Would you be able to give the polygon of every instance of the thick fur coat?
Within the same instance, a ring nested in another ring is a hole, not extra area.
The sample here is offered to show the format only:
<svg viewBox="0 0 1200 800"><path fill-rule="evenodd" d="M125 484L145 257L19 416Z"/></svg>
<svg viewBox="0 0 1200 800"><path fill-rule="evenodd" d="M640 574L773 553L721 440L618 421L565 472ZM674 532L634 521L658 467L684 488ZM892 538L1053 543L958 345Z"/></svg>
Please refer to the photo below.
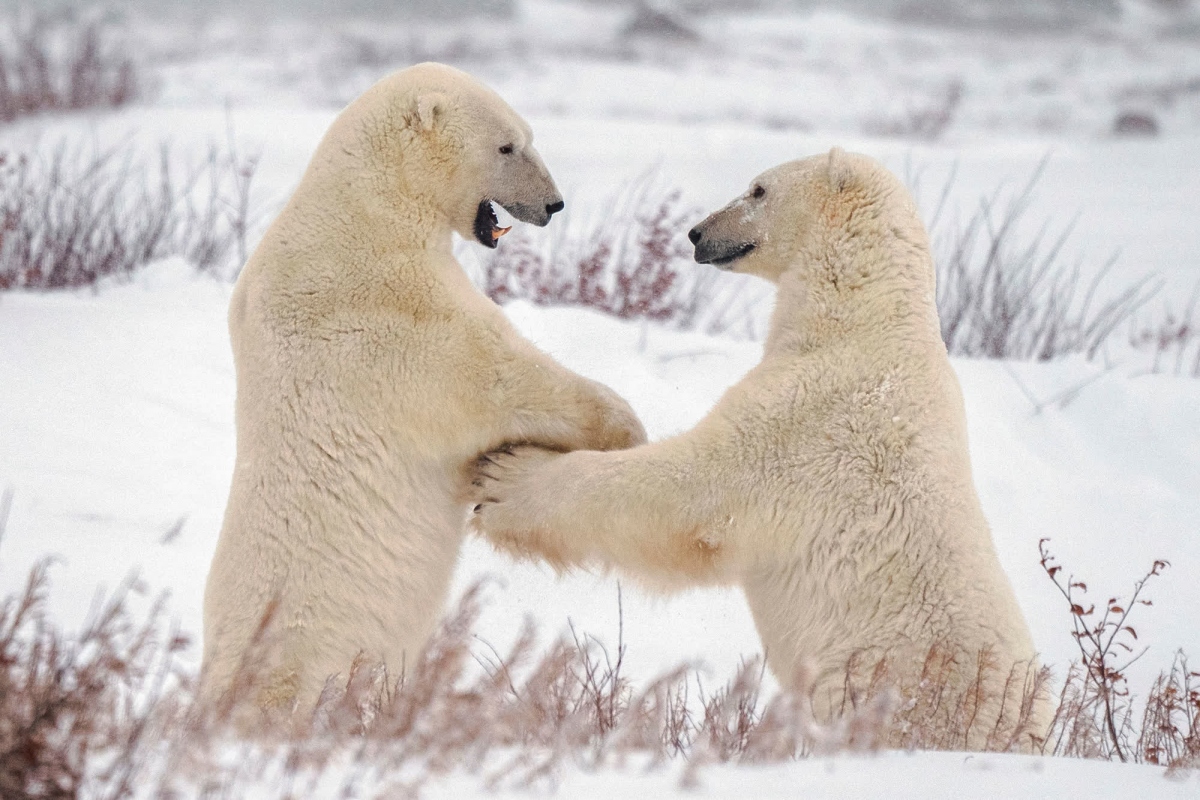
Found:
<svg viewBox="0 0 1200 800"><path fill-rule="evenodd" d="M298 188L245 267L232 294L229 323L237 374L237 458L225 518L204 594L204 696L220 699L252 669L258 677L250 697L263 709L288 710L314 702L328 677L345 672L356 657L385 665L394 677L416 658L440 616L467 523L462 464L503 442L524 441L559 450L627 447L645 441L643 429L627 405L607 388L567 371L518 335L495 305L473 287L452 254L452 231L493 246L500 235L489 202L497 202L522 220L544 226L563 201L533 146L529 126L496 95L461 71L426 63L386 77L342 112L320 144Z"/></svg>
<svg viewBox="0 0 1200 800"><path fill-rule="evenodd" d="M691 432L622 452L553 454L526 447L491 454L478 465L477 524L499 546L561 565L612 564L662 586L731 582L742 585L774 674L785 684L807 674L817 718L827 718L843 706L847 665L887 662L895 683L911 691L932 648L956 655L948 689L963 691L974 674L980 652L989 652L1003 681L1012 666L1033 666L1035 654L1026 624L999 561L972 482L963 398L939 333L932 262L926 233L910 195L895 177L870 158L834 150L831 154L785 164L758 177L749 191L692 230L697 260L761 276L778 283L778 299L763 358ZM1003 687L994 687L977 729L995 720Z"/></svg>

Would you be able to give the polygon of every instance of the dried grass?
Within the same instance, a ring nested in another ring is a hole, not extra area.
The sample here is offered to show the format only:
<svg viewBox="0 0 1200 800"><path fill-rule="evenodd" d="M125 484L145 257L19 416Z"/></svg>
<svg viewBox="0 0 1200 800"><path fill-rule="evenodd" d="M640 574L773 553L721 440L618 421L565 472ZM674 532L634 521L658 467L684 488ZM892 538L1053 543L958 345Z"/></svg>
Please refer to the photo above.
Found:
<svg viewBox="0 0 1200 800"><path fill-rule="evenodd" d="M74 636L61 633L47 614L47 563L35 566L24 589L0 605L0 794L6 797L130 796L134 793L200 790L208 796L233 796L256 787L294 798L334 784L343 796L412 796L437 775L470 773L487 786L554 788L564 768L618 769L632 758L651 767L684 759L683 785L696 785L708 764L782 762L813 754L890 749L973 749L1003 752L1035 746L1047 754L1130 760L1182 769L1200 766L1200 684L1181 653L1150 689L1139 720L1127 693L1120 706L1104 704L1094 658L1070 670L1060 690L1053 719L1046 731L1037 731L1033 704L1049 687L1048 669L1005 671L988 653L974 654L975 680L955 691L948 679L961 655L939 646L929 650L917 686L895 688L888 662L847 664L843 713L827 724L818 724L811 712L812 675L796 675L793 689L763 694L764 666L759 658L743 663L731 681L710 693L693 665L682 665L639 688L625 673L623 629L612 652L597 639L575 632L542 648L529 621L507 652L500 653L473 634L486 598L482 583L467 592L416 663L398 677L360 659L328 683L315 709L261 723L250 739L231 738L229 708L197 705L191 677L177 659L187 640L162 624L160 602L138 623L127 600L145 590L133 579L97 605L88 623ZM988 726L981 726L981 708L1008 704ZM1119 752L1108 737L1112 719L1122 737Z"/></svg>
<svg viewBox="0 0 1200 800"><path fill-rule="evenodd" d="M1189 669L1186 657L1182 652L1177 652L1168 672L1160 674L1150 692L1144 709L1140 732L1135 744L1135 751L1144 763L1168 766L1171 771L1200 768L1200 673Z"/></svg>
<svg viewBox="0 0 1200 800"><path fill-rule="evenodd" d="M160 622L162 600L154 604L145 622L135 624L125 606L130 595L145 592L140 583L131 579L106 599L99 598L80 632L68 637L56 628L45 612L48 561L33 567L23 592L6 598L0 610L0 796L38 798L72 798L83 790L112 798L130 795L157 740L165 732L164 722L178 718L177 696L188 679L177 666L176 657L188 644L186 637L164 630Z"/></svg>
<svg viewBox="0 0 1200 800"><path fill-rule="evenodd" d="M1199 281L1186 302L1178 311L1166 303L1162 315L1159 319L1131 321L1129 328L1129 343L1136 350L1149 353L1152 359L1147 371L1153 373L1166 373L1178 376L1200 377L1200 291Z"/></svg>
<svg viewBox="0 0 1200 800"><path fill-rule="evenodd" d="M964 94L964 85L961 79L955 78L917 102L909 102L902 113L896 116L869 118L864 122L863 129L869 135L912 139L925 142L933 142L939 140L952 124Z"/></svg>
<svg viewBox="0 0 1200 800"><path fill-rule="evenodd" d="M107 39L107 32L98 22L72 19L55 20L39 14L23 26L17 19L7 19L4 27L13 33L0 41L0 122L10 122L22 116L51 111L74 111L93 108L120 108L138 99L144 88L135 61L119 53L119 48Z"/></svg>
<svg viewBox="0 0 1200 800"><path fill-rule="evenodd" d="M951 355L973 357L1048 360L1076 353L1095 359L1112 335L1158 292L1160 285L1150 276L1133 282L1119 291L1101 292L1101 286L1116 261L1115 255L1085 280L1081 262L1067 263L1063 251L1073 232L1073 221L1056 230L1049 221L1041 224L1031 238L1025 238L1025 219L1049 159L1044 159L1023 186L1008 194L1002 187L983 199L965 222L944 213L956 177L953 170L942 187L940 198L928 224L937 268L937 300L942 336ZM910 178L910 183L919 184L919 178Z"/></svg>
<svg viewBox="0 0 1200 800"><path fill-rule="evenodd" d="M1054 717L1049 726L1044 751L1059 755L1164 765L1176 770L1200 766L1200 687L1195 681L1200 674L1189 671L1185 655L1177 652L1168 670L1160 674L1146 696L1139 723L1135 700L1128 685L1126 669L1146 654L1148 648L1137 649L1138 635L1129 618L1137 607L1151 607L1152 601L1144 596L1145 586L1170 566L1166 561L1156 560L1145 574L1136 581L1127 601L1113 595L1099 607L1087 600L1088 584L1069 574L1063 579L1063 570L1048 549L1046 538L1039 543L1042 567L1065 601L1072 623L1072 636L1080 650L1080 661L1072 665L1061 688Z"/></svg>
<svg viewBox="0 0 1200 800"><path fill-rule="evenodd" d="M170 256L183 256L199 270L217 273L227 270L233 257L245 261L247 233L254 219L249 197L257 159L240 157L232 141L224 148L213 145L205 157L183 165L166 142L160 146L157 163L144 163L132 147L100 150L69 146L64 142L35 155L0 152L0 289L59 289L94 285L101 278L126 276L150 262Z"/></svg>
<svg viewBox="0 0 1200 800"><path fill-rule="evenodd" d="M879 731L879 746L908 750L974 750L998 752L1030 752L1039 748L1044 735L1042 717L1052 677L1049 668L1026 664L1002 665L990 650L967 654L937 642L926 653L915 682L909 684L899 683L891 675L913 672L885 660L863 665L852 660L845 673L843 713L886 700L889 709L887 722ZM964 683L960 673L968 669L969 680Z"/></svg>

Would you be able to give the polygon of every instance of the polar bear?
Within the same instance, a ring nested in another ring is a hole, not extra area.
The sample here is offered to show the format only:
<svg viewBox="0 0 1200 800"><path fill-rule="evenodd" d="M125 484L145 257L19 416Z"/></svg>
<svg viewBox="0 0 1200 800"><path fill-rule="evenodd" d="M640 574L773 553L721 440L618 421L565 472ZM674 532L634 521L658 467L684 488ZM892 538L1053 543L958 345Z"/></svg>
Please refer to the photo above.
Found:
<svg viewBox="0 0 1200 800"><path fill-rule="evenodd" d="M621 448L645 442L644 430L627 404L607 388L569 372L517 334L498 307L475 289L452 254L452 231L492 248L507 229L497 227L493 202L520 220L543 227L565 203L532 143L531 129L502 99L465 73L437 64L422 64L385 77L340 113L319 145L297 189L244 268L232 294L229 323L236 368L237 455L228 505L205 590L202 698L230 698L252 655L260 678L251 692L237 693L266 709L310 708L329 676L346 671L356 657L385 665L393 677L415 660L441 613L469 516L462 465L503 442L524 441L559 450Z"/></svg>
<svg viewBox="0 0 1200 800"><path fill-rule="evenodd" d="M697 261L766 278L778 284L777 302L762 359L692 431L626 451L555 454L523 446L481 457L476 468L476 524L493 542L518 554L541 557L559 566L610 564L662 586L713 583L741 584L774 674L785 684L804 674L817 719L828 719L844 706L853 665L887 664L889 677L905 691L915 690L931 654L950 654L948 689L966 691L985 657L1000 681L986 688L976 727L965 746L980 747L992 726L1013 733L1021 698L1009 695L1004 720L998 702L1012 666L1020 677L1036 663L1031 636L1000 563L972 482L963 399L939 332L930 246L913 200L896 177L870 158L835 149L828 154L783 164L759 176L748 191L690 231Z"/></svg>

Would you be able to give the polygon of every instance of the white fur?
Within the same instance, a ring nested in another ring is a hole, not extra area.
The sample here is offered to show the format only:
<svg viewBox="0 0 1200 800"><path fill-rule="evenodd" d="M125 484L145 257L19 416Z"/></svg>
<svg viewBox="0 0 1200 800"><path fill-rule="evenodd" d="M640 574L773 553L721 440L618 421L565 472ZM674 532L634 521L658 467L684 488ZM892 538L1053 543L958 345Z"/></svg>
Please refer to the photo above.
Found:
<svg viewBox="0 0 1200 800"><path fill-rule="evenodd" d="M911 198L895 177L867 157L835 152L779 166L755 180L766 192L758 199L752 190L697 226L706 241L728 251L752 242L758 248L730 265L778 282L777 306L762 360L691 432L622 452L551 454L529 448L494 455L481 467L478 525L493 541L518 553L537 555L560 565L613 564L665 587L701 582L738 583L743 587L774 673L787 684L808 664L816 668L813 704L819 716L832 715L842 702L843 675L851 658L868 665L887 657L895 681L912 690L927 652L936 645L960 658L949 688L962 690L972 676L979 651L989 650L1004 679L1012 665L1032 665L1035 654L1025 622L998 559L972 483L962 396L939 333L928 239ZM978 731L997 713L995 685L989 708L981 712Z"/></svg>
<svg viewBox="0 0 1200 800"><path fill-rule="evenodd" d="M345 672L356 656L385 664L394 677L416 658L441 613L465 528L464 462L507 441L527 441L558 449L624 447L644 441L643 430L628 406L609 390L567 371L520 337L495 305L472 286L451 253L451 231L470 237L478 203L487 197L518 208L543 224L560 196L530 141L530 129L500 98L464 73L428 63L388 76L341 113L319 146L302 181L241 274L231 302L229 321L237 371L237 459L225 518L205 594L204 693L209 699L224 696L248 658L261 659L267 676L251 697L266 709L311 705L329 675ZM263 645L251 643L268 609L275 609Z"/></svg>

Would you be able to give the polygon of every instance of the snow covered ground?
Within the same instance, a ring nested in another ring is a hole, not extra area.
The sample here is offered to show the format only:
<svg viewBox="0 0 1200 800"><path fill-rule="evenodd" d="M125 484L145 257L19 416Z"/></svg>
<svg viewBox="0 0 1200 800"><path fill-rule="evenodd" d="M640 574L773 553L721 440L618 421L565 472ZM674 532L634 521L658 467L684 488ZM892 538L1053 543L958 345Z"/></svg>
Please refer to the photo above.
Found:
<svg viewBox="0 0 1200 800"><path fill-rule="evenodd" d="M997 799L1091 797L1115 800L1141 795L1159 800L1194 797L1197 790L1196 778L1165 779L1158 770L1147 767L994 754L930 753L888 753L877 756L844 756L812 759L784 766L716 767L700 771L700 785L693 790L679 791L679 768L641 774L637 770L569 773L561 783L556 796L571 800L624 797L680 797L770 800L790 798L821 800L886 797L904 800L993 798ZM429 798L460 797L471 788L466 781L456 780L429 789ZM519 797L518 792L501 792L498 797Z"/></svg>
<svg viewBox="0 0 1200 800"><path fill-rule="evenodd" d="M709 766L699 770L697 784L681 789L683 765L677 763L665 768L650 768L634 759L619 769L567 770L552 784L539 784L535 793L523 788L502 787L484 794L479 793L477 776L453 775L421 787L421 797L437 800L480 796L506 798L553 795L564 800L596 800L602 798L701 798L705 800L782 800L789 798L832 800L885 797L900 800L1019 800L1085 797L1101 800L1127 800L1131 797L1176 800L1196 797L1197 779L1189 776L1163 777L1162 770L1146 766L997 754L973 754L938 752L905 753L893 752L870 755L848 755L810 758L784 765L756 766ZM310 789L303 780L296 783L303 797L333 797L338 796L336 781L318 782ZM239 795L247 800L263 800L279 796L266 785L250 785ZM356 785L362 796L387 782L385 776L365 775Z"/></svg>
<svg viewBox="0 0 1200 800"><path fill-rule="evenodd" d="M741 191L761 169L838 144L880 157L898 172L923 170L922 191L936 196L942 178L957 166L953 205L964 213L999 186L1019 184L1051 153L1029 215L1030 224L1077 222L1069 249L1087 271L1122 251L1108 284L1116 289L1149 272L1166 281L1160 298L1179 310L1200 278L1200 93L1185 89L1200 70L1200 50L1192 40L1150 38L1143 48L1094 33L1009 42L860 21L843 15L700 20L717 52L641 49L623 60L610 54L617 16L574 4L527 2L516 21L471 41L501 41L472 69L530 118L540 148L576 214L596 213L619 185L650 168L699 210L713 209ZM0 589L10 593L35 560L54 554L52 606L64 626L78 625L99 586L113 587L133 568L171 597L169 607L184 631L200 635L200 597L224 506L233 457L233 374L225 325L229 286L171 260L96 291L0 294L0 487L14 490L13 508L0 545ZM1130 671L1131 689L1142 694L1179 647L1200 658L1200 378L1150 371L1142 354L1118 348L1098 359L1032 363L955 360L967 403L975 478L1001 556L1043 655L1061 674L1075 654L1064 604L1038 565L1037 541L1046 536L1062 564L1091 586L1094 599L1125 595L1156 558L1173 565L1147 589L1155 604L1132 619L1148 652ZM202 46L163 62L160 102L116 114L44 117L0 128L0 149L29 149L64 138L152 150L167 138L181 151L224 140L230 124L243 151L260 155L254 202L269 210L286 198L335 110L330 104L383 67L337 72L335 85L319 91L321 52L273 38L257 53L231 33L224 48ZM924 797L1198 796L1200 777L1168 780L1153 768L988 755L888 754L873 759L844 756L765 768L706 769L700 796ZM655 439L689 428L760 356L760 344L736 330L720 337L516 301L506 309L521 331L572 369L605 382L629 399ZM739 592L707 590L654 598L625 582L623 590L627 674L644 681L684 660L701 660L720 683L760 645ZM478 633L498 649L511 640L525 614L534 615L546 640L573 624L611 644L617 637L617 578L583 575L560 579L544 568L513 564L478 541L465 550L455 584L460 588L484 574L500 576ZM937 88L960 78L971 88L939 142L870 134L866 112L902 113L904 81ZM1183 87L1163 114L1163 138L1116 140L1106 134L1124 85L1152 78ZM666 796L678 785L678 767L645 775L630 769L565 775L561 796ZM479 787L470 775L428 787L430 796L460 796ZM589 24L604 47L593 55L573 49ZM1061 124L1042 125L1039 113L1064 106ZM747 292L770 293L747 277ZM1039 69L1056 88L1041 91Z"/></svg>
<svg viewBox="0 0 1200 800"><path fill-rule="evenodd" d="M81 620L99 584L112 587L136 567L155 590L171 591L170 609L186 632L198 633L203 582L220 520L233 458L232 370L223 327L228 288L171 261L145 271L130 285L72 294L7 294L0 303L0 352L4 352L0 397L0 481L16 491L13 510L0 551L0 585L13 588L33 561L51 552L62 559L53 572L53 605L67 625ZM1200 380L1158 375L1131 376L1088 363L1025 364L959 360L955 362L966 394L977 483L1004 563L1044 655L1062 671L1073 655L1065 609L1037 564L1036 540L1049 535L1056 555L1100 596L1125 593L1155 557L1174 565L1149 590L1155 606L1140 610L1135 624L1149 652L1131 671L1131 685L1143 692L1177 647L1200 653L1194 610L1200 603ZM758 344L614 320L580 309L544 309L514 302L508 312L523 332L569 366L611 385L632 401L654 438L686 429L758 358ZM998 757L927 756L862 762L832 759L751 771L755 786L791 791L807 785L829 796L872 796L871 775L934 771L942 783L921 783L931 796L989 770L1003 774L1013 797L1051 796L1060 779L1116 797L1115 786L1139 785L1161 797L1188 796L1198 785L1170 783L1149 769L1071 766ZM739 592L704 590L669 598L648 597L626 582L623 594L627 673L645 680L684 660L704 661L714 684L730 677L740 658L759 650L752 622ZM615 644L618 628L616 578L581 575L559 580L545 568L512 564L477 541L465 550L457 581L460 587L485 574L499 576L478 633L501 650L511 641L524 615L533 614L547 640L572 620L578 629ZM642 795L675 785L667 773L642 782L635 773L616 776L571 775L563 785L564 796ZM722 767L705 784L713 796L735 796L744 777Z"/></svg>

